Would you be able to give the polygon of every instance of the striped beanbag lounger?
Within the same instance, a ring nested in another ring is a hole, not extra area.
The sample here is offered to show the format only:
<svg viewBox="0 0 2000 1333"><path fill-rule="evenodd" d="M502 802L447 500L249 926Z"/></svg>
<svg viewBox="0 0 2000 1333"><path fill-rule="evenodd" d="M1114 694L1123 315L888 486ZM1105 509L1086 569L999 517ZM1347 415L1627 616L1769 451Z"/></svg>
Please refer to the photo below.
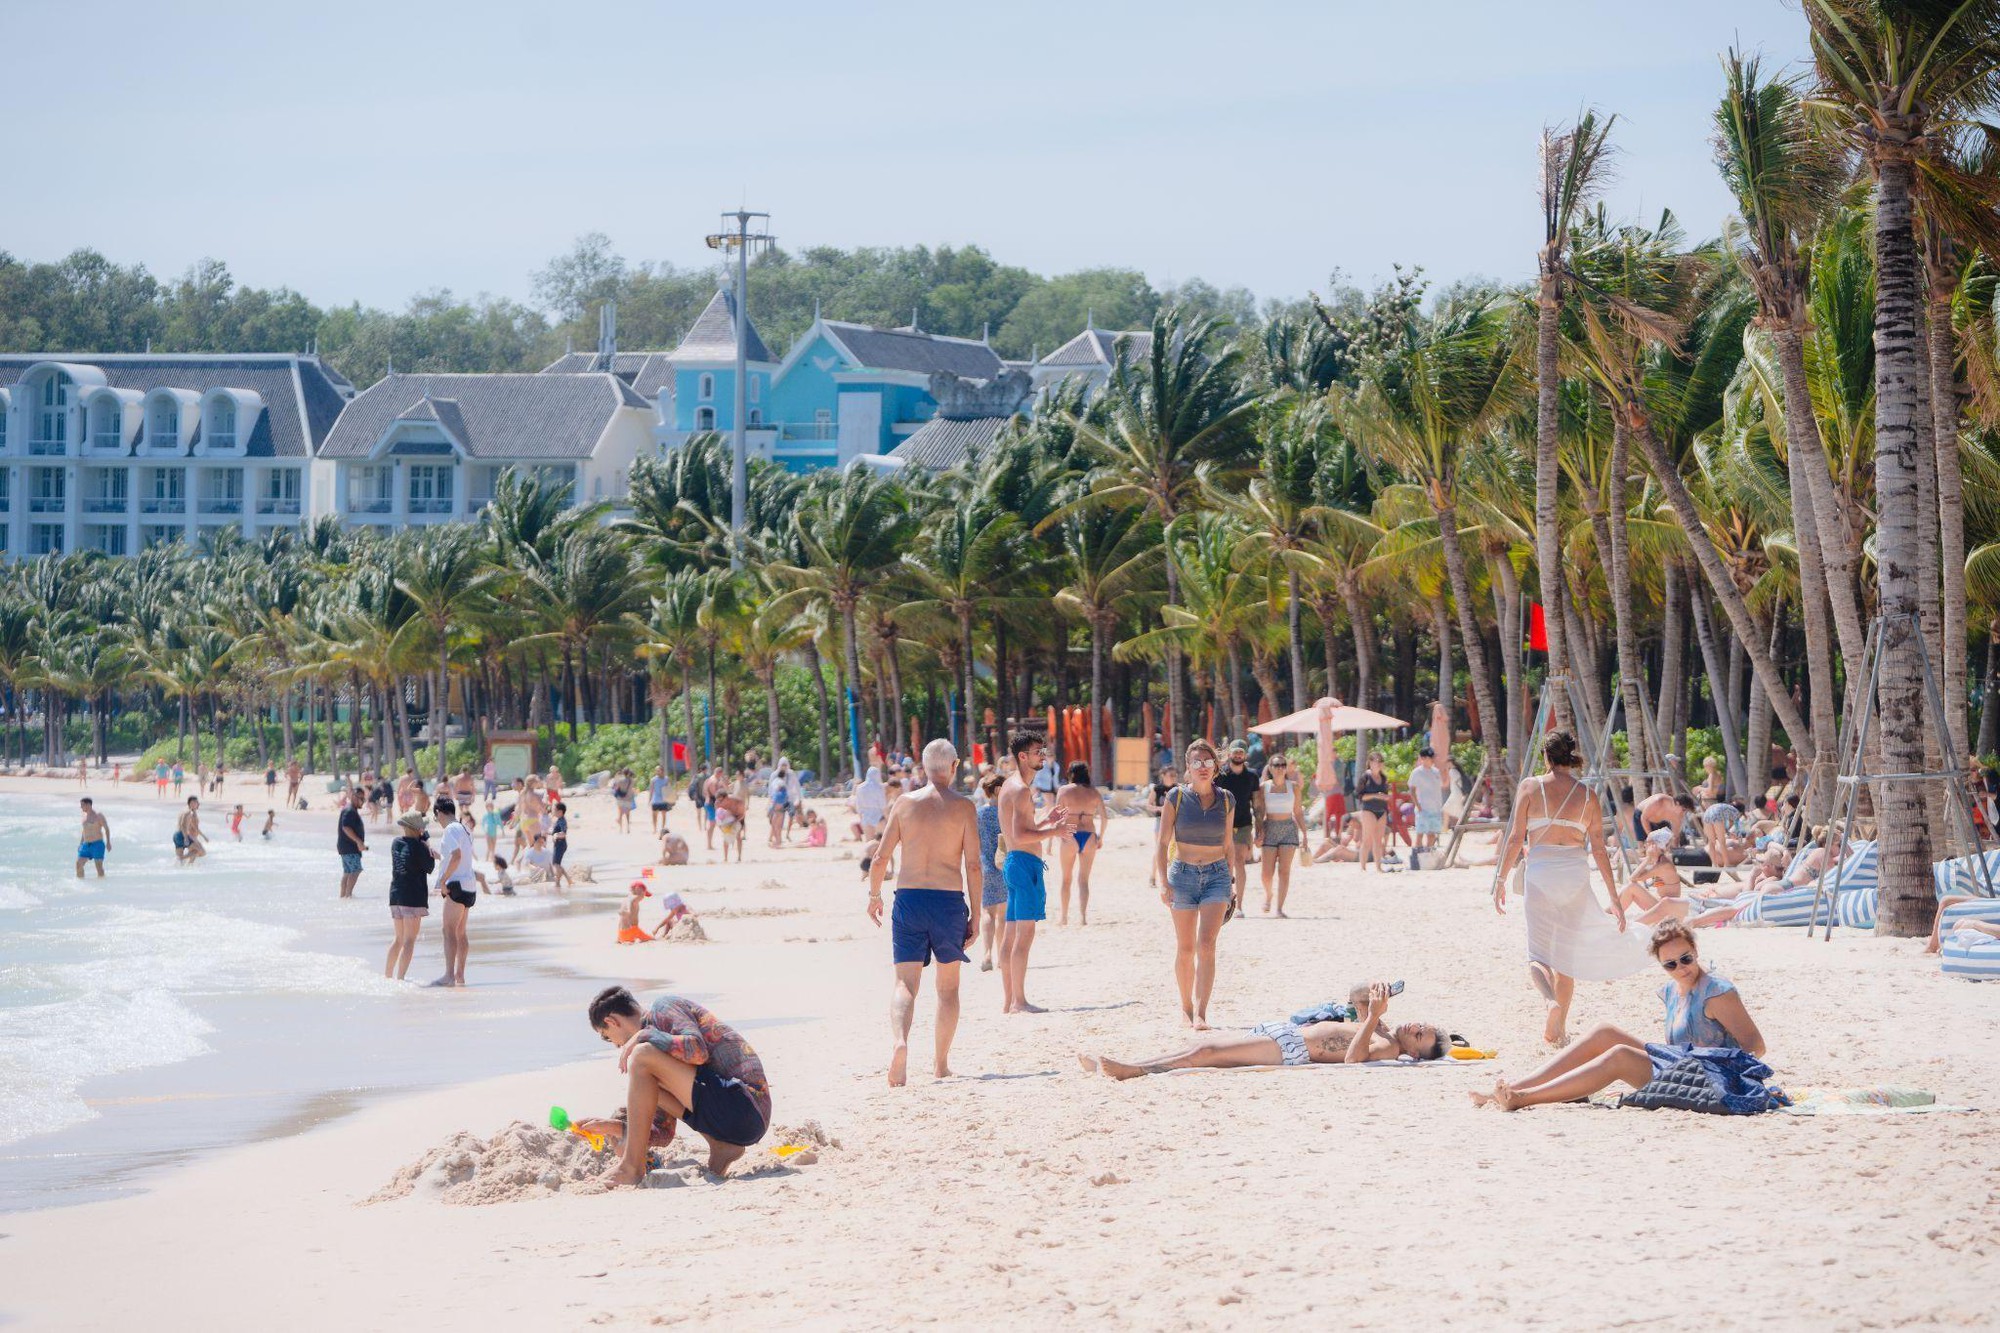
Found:
<svg viewBox="0 0 2000 1333"><path fill-rule="evenodd" d="M1981 899L1949 905L1942 909L1942 932L1948 935L1958 923L1970 920L2000 923L2000 899Z"/></svg>
<svg viewBox="0 0 2000 1333"><path fill-rule="evenodd" d="M1944 974L1972 980L2000 981L2000 939L1973 932L1954 932L1944 936L1941 947L1941 968Z"/></svg>
<svg viewBox="0 0 2000 1333"><path fill-rule="evenodd" d="M2000 890L2000 849L1983 852L1986 874L1982 877L1979 856L1958 857L1935 863L1933 868L1934 890L1940 899L1952 896L1992 897Z"/></svg>
<svg viewBox="0 0 2000 1333"><path fill-rule="evenodd" d="M1834 910L1835 923L1840 926L1854 929L1873 930L1877 925L1879 892L1876 886L1852 891L1843 891L1835 895Z"/></svg>

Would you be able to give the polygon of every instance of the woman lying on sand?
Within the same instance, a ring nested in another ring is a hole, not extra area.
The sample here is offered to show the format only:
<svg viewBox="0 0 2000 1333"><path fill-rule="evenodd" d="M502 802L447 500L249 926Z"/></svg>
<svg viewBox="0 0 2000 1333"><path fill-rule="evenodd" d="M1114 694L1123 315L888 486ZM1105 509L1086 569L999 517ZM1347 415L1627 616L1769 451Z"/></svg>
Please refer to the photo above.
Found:
<svg viewBox="0 0 2000 1333"><path fill-rule="evenodd" d="M1390 1029L1382 1022L1391 998L1389 983L1379 981L1366 987L1365 1007L1360 1022L1325 1021L1300 1025L1285 1021L1257 1025L1247 1037L1211 1037L1178 1052L1135 1063L1078 1053L1079 1063L1086 1072L1100 1072L1119 1080L1183 1069L1305 1065L1312 1063L1359 1063L1408 1057L1424 1061L1441 1059L1452 1045L1464 1045L1464 1041L1429 1023L1407 1022Z"/></svg>
<svg viewBox="0 0 2000 1333"><path fill-rule="evenodd" d="M1620 1081L1639 1089L1700 1046L1738 1049L1761 1058L1766 1050L1764 1040L1733 984L1707 972L1700 964L1692 932L1684 921L1659 922L1651 934L1651 950L1671 979L1659 992L1665 1008L1665 1044L1650 1044L1611 1025L1597 1027L1534 1072L1515 1082L1497 1081L1491 1094L1471 1094L1475 1103L1512 1111L1542 1104L1581 1100Z"/></svg>

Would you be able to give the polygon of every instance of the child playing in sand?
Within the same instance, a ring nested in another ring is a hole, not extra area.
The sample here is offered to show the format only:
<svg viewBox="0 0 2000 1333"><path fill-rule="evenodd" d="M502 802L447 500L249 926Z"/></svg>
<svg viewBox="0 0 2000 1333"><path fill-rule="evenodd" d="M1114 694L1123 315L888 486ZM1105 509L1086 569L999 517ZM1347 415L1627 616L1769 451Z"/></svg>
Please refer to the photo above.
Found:
<svg viewBox="0 0 2000 1333"><path fill-rule="evenodd" d="M685 839L671 829L666 829L661 838L659 864L665 866L683 866L689 863L689 846Z"/></svg>
<svg viewBox="0 0 2000 1333"><path fill-rule="evenodd" d="M229 822L230 831L234 840L240 843L242 839L241 829L245 818L245 809L241 803L234 806Z"/></svg>
<svg viewBox="0 0 2000 1333"><path fill-rule="evenodd" d="M508 867L508 861L503 857L496 856L492 858L495 873L491 880L483 873L475 869L474 874L481 893L496 892L502 896L516 896L516 891Z"/></svg>
<svg viewBox="0 0 2000 1333"><path fill-rule="evenodd" d="M485 805L481 819L481 827L485 841L488 861L496 859L498 838L502 830L503 818L492 802L488 801Z"/></svg>
<svg viewBox="0 0 2000 1333"><path fill-rule="evenodd" d="M708 1170L720 1176L768 1131L772 1106L770 1088L760 1059L741 1034L721 1022L703 1006L677 996L664 996L644 1011L628 989L614 985L601 991L589 1005L589 1023L603 1040L619 1047L619 1071L628 1077L627 1125L652 1125L659 1110L703 1136L710 1146ZM634 1185L645 1175L648 1144L636 1134L626 1136L614 1181Z"/></svg>

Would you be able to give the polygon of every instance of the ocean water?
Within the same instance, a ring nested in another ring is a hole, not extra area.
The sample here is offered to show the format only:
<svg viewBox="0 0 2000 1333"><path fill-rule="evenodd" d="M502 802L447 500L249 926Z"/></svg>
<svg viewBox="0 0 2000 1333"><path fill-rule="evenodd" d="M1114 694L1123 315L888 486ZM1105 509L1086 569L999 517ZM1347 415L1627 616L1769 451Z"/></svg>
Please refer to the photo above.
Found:
<svg viewBox="0 0 2000 1333"><path fill-rule="evenodd" d="M578 979L551 965L535 941L534 923L575 906L537 897L483 898L473 913L469 987L442 991L386 980L380 974L388 935L386 830L371 830L372 853L354 899L340 900L328 816L281 815L273 841L259 838L264 805L252 806L240 844L227 835L227 805L204 802L211 855L192 868L175 865L171 844L175 803L98 787L91 791L113 826L105 880L73 878L78 794L0 798L0 1211L72 1202L134 1188L146 1172L230 1143L303 1129L380 1094L543 1066L592 1052L597 1043L581 1017L590 992L610 979L645 985L647 978ZM426 923L409 976L426 981L442 970L436 913Z"/></svg>

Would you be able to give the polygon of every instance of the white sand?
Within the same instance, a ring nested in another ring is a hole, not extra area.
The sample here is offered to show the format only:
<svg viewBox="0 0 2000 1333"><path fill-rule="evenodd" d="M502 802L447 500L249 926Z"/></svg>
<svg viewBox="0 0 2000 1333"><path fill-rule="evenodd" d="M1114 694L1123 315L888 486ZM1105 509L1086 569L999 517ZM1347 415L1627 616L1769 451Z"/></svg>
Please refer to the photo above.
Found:
<svg viewBox="0 0 2000 1333"><path fill-rule="evenodd" d="M5 1219L0 1247L0 1317L31 1327L563 1328L744 1321L760 1327L1245 1326L1279 1320L1328 1327L1868 1326L1918 1321L1988 1328L2000 1320L2000 1140L1992 1113L1869 1118L1725 1118L1559 1106L1510 1116L1472 1108L1464 1091L1539 1061L1539 1006L1524 976L1521 919L1491 912L1485 870L1364 878L1345 866L1303 872L1287 923L1255 918L1225 927L1214 1019L1224 1027L1268 1020L1376 975L1407 979L1395 1017L1431 1017L1504 1054L1496 1064L1184 1074L1116 1084L1076 1069L1079 1047L1141 1058L1178 1045L1166 912L1144 885L1144 821L1113 824L1088 930L1044 928L1028 987L1047 1016L1003 1018L996 976L969 971L952 1081L929 1077L931 994L920 1007L907 1089L885 1087L888 938L863 916L863 888L844 850L767 852L755 818L748 867L696 865L656 873L703 916L711 944L615 946L611 910L648 838L612 839L602 797L580 804L574 859L598 862L604 914L545 926L579 982L577 1063L381 1104L321 1129L199 1161L135 1198ZM612 1111L623 1083L582 1017L589 993L609 979L695 996L747 1031L771 1070L779 1126L814 1122L843 1145L804 1169L766 1170L724 1183L454 1208L429 1193L363 1206L400 1169L459 1131L485 1138L558 1102L579 1115ZM1703 933L1704 952L1742 987L1786 1084L1920 1086L1957 1105L2000 1108L2000 988L1946 980L1914 941L1734 929ZM1657 973L1582 990L1575 1019L1658 1031Z"/></svg>

